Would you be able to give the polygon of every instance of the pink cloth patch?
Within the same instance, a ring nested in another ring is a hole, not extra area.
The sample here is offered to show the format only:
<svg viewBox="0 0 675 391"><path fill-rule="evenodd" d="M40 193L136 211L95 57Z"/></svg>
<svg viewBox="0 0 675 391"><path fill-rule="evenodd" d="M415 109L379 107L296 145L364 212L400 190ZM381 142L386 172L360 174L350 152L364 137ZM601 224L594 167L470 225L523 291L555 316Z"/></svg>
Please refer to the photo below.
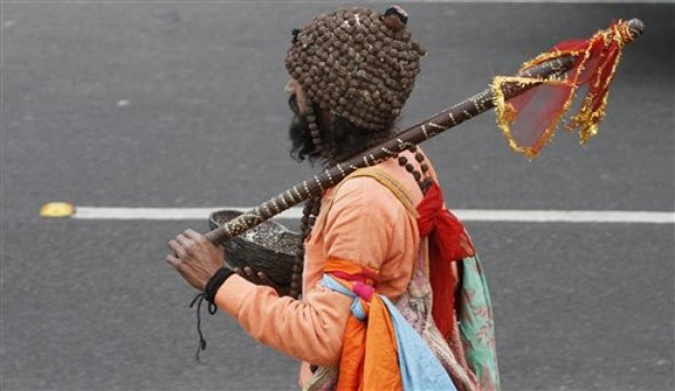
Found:
<svg viewBox="0 0 675 391"><path fill-rule="evenodd" d="M352 290L353 292L363 299L369 302L371 299L374 292L374 290L373 286L361 283L362 282L356 282Z"/></svg>

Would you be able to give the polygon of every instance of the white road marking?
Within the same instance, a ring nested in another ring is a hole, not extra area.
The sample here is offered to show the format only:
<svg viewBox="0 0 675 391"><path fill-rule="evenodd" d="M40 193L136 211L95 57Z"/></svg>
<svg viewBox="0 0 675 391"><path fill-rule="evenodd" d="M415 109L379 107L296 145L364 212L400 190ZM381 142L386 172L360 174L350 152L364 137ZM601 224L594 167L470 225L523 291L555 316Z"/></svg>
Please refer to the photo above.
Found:
<svg viewBox="0 0 675 391"><path fill-rule="evenodd" d="M559 223L635 223L658 224L675 224L675 212L631 211L560 210L499 210L477 209L458 209L453 211L462 221L485 222ZM207 219L210 213L222 209L238 210L243 212L253 208L231 207L185 208L129 208L107 207L93 207L84 206L76 207L72 219L128 220L200 220ZM302 208L293 207L279 215L277 218L298 219L302 217Z"/></svg>
<svg viewBox="0 0 675 391"><path fill-rule="evenodd" d="M534 4L543 3L543 4L550 3L602 3L597 0L400 0L396 3L476 3L501 3L505 4L516 3L530 3ZM646 0L639 2L642 4L669 4L670 0ZM635 3L635 0L613 0L609 3ZM296 0L294 1L283 1L286 2L302 2L307 1L311 2L315 0Z"/></svg>

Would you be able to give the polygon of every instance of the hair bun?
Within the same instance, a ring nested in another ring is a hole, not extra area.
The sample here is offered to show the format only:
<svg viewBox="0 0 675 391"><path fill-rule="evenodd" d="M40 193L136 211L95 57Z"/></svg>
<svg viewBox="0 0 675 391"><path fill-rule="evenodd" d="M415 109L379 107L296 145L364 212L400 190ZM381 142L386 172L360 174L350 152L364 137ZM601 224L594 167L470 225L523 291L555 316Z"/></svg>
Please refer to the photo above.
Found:
<svg viewBox="0 0 675 391"><path fill-rule="evenodd" d="M398 31L404 28L407 24L408 16L405 10L399 6L395 5L388 8L385 12L382 20L385 25L389 28L394 31Z"/></svg>

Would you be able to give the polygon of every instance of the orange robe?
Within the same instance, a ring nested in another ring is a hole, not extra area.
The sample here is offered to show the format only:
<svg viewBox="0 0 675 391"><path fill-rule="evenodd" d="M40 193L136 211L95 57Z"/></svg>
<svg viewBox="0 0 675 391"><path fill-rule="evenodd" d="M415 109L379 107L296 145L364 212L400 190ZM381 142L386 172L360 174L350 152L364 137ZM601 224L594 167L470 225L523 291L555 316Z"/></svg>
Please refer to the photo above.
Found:
<svg viewBox="0 0 675 391"><path fill-rule="evenodd" d="M348 260L379 272L378 292L394 301L405 291L411 276L414 261L420 242L416 221L391 191L371 177L356 177L338 187L327 190L322 200L322 207L313 230L307 240L303 276L303 299L299 301L286 297L279 297L274 289L255 285L236 275L229 278L216 294L216 304L235 319L247 333L260 342L303 361L300 377L301 385L310 377L309 363L324 366L339 364L345 327L351 313L350 308L352 300L344 295L317 285L323 274L326 260L330 258ZM402 183L415 206L422 200L422 194L413 177L392 158L376 166ZM419 169L412 153L406 151L402 155Z"/></svg>

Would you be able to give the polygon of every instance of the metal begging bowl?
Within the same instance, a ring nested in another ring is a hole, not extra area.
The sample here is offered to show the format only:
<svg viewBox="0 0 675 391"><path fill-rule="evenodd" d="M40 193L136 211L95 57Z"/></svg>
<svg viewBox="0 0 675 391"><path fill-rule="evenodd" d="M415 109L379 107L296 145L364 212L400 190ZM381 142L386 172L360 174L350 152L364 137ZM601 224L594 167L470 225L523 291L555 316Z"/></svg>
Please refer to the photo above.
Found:
<svg viewBox="0 0 675 391"><path fill-rule="evenodd" d="M225 263L230 268L250 266L256 271L263 272L278 285L282 286L291 284L292 269L300 238L300 234L291 230L280 224L269 220L225 242L224 246L226 255ZM212 230L239 216L242 212L231 210L218 210L209 215L209 225Z"/></svg>

